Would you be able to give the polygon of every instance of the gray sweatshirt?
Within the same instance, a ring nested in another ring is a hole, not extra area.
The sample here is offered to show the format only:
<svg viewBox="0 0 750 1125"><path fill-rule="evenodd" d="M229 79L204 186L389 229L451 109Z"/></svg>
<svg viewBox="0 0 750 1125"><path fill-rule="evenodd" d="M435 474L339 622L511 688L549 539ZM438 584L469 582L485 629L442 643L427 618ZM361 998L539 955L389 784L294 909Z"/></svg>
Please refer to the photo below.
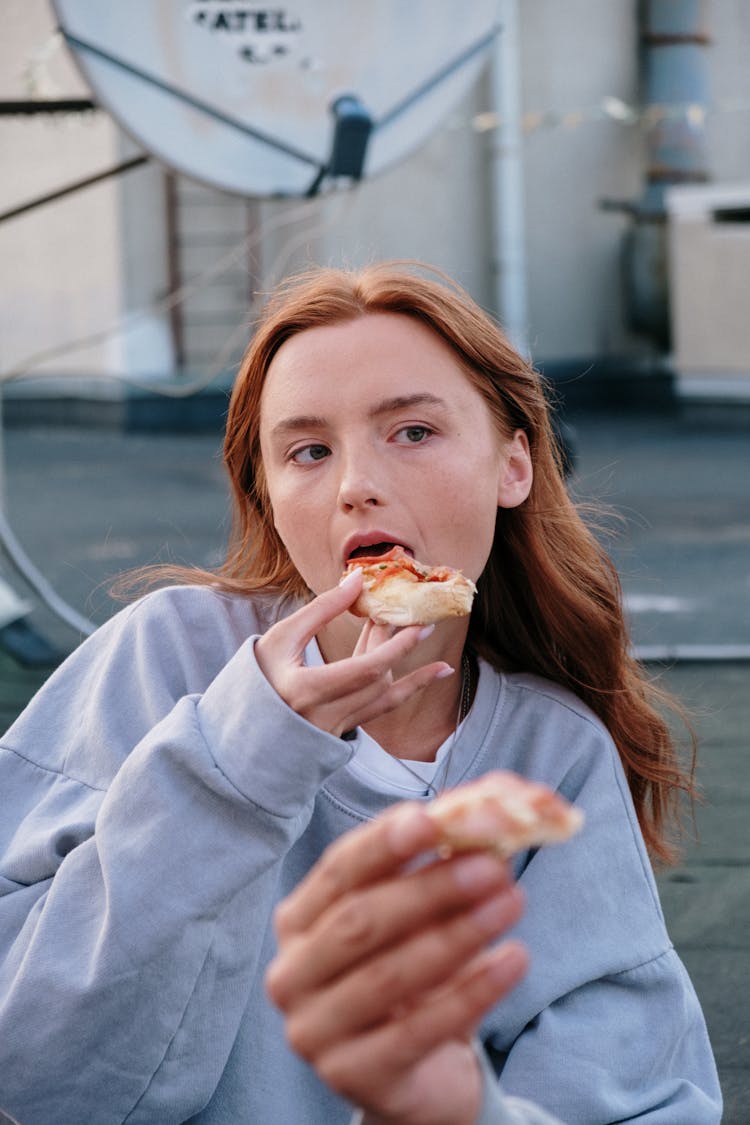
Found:
<svg viewBox="0 0 750 1125"><path fill-rule="evenodd" d="M269 600L233 597L207 588L179 587L149 595L100 628L52 676L2 741L0 767L0 1110L24 1125L244 1125L346 1125L354 1109L333 1095L285 1044L281 1017L264 996L263 972L274 951L271 912L334 839L392 802L347 767L353 745L320 731L285 706L254 661L253 641L280 613ZM569 692L530 675L500 675L483 663L475 702L451 753L449 785L501 767L547 783L584 809L586 828L575 840L515 859L529 907L516 933L530 948L532 963L527 979L482 1022L484 1073L499 1076L501 1088L487 1085L482 1122L544 1121L544 1111L574 1125L641 1120L657 1125L707 1125L721 1120L720 1093L703 1017L689 979L667 936L652 874L615 747L600 721Z"/></svg>

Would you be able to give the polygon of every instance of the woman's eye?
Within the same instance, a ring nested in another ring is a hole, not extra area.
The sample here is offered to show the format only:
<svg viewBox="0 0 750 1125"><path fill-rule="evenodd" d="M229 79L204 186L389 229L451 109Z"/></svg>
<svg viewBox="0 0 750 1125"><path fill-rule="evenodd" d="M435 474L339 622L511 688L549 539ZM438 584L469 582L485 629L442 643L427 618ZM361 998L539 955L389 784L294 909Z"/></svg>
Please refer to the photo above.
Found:
<svg viewBox="0 0 750 1125"><path fill-rule="evenodd" d="M298 464L308 464L323 460L328 456L330 451L325 445L319 444L312 444L294 451L291 456L291 460Z"/></svg>
<svg viewBox="0 0 750 1125"><path fill-rule="evenodd" d="M407 443L417 444L422 442L433 432L429 427L422 425L411 425L399 430L397 436Z"/></svg>

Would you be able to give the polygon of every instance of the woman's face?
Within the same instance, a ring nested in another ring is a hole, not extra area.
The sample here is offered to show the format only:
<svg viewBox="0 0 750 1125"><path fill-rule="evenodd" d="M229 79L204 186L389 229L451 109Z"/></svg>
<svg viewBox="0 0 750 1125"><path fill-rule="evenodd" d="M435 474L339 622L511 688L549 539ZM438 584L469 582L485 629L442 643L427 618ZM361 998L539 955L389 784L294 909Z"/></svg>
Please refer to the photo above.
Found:
<svg viewBox="0 0 750 1125"><path fill-rule="evenodd" d="M410 317L390 313L365 315L355 320L304 330L283 343L269 366L261 400L260 423L261 451L275 526L292 560L308 587L317 594L335 585L351 558L399 544L425 564L454 566L476 581L484 568L493 542L497 506L512 507L526 499L532 481L526 436L519 430L510 441L499 437L485 401L466 376L449 347L429 329Z"/></svg>

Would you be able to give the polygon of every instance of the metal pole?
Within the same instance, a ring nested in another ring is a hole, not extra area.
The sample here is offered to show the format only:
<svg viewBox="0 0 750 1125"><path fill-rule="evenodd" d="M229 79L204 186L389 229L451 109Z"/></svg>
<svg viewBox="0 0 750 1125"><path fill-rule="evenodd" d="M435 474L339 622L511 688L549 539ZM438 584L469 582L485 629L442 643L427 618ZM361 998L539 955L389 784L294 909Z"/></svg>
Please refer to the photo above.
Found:
<svg viewBox="0 0 750 1125"><path fill-rule="evenodd" d="M710 178L705 120L709 100L708 85L709 7L706 0L641 0L638 8L643 94L642 118L646 145L646 182L640 201L626 206L633 220L625 241L625 265L629 315L633 330L649 335L661 350L669 353L672 345L667 260L668 233L664 191L672 185L707 182Z"/></svg>
<svg viewBox="0 0 750 1125"><path fill-rule="evenodd" d="M503 0L501 32L496 38L491 67L492 97L499 122L493 153L493 230L497 310L500 321L512 344L524 355L528 355L528 313L524 205L523 138L521 123L521 90L519 56L518 0Z"/></svg>

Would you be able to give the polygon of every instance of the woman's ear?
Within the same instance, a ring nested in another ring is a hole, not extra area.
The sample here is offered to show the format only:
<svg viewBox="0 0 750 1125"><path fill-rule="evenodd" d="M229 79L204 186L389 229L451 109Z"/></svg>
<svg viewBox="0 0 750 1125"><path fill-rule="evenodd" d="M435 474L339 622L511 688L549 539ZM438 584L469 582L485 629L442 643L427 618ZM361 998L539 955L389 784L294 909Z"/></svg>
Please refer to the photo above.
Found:
<svg viewBox="0 0 750 1125"><path fill-rule="evenodd" d="M512 508L518 506L528 497L533 481L533 470L527 433L520 429L515 432L503 451L498 488L498 508Z"/></svg>

